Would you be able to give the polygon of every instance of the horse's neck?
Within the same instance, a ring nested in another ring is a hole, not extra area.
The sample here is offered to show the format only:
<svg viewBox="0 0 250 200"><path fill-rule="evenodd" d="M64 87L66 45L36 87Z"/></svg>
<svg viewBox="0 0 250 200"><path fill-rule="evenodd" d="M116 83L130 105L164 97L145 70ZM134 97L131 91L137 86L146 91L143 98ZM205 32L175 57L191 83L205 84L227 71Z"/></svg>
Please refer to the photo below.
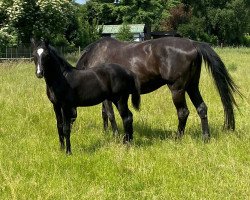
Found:
<svg viewBox="0 0 250 200"><path fill-rule="evenodd" d="M60 85L64 84L65 80L64 73L68 70L66 65L59 60L54 59L56 58L51 58L50 62L46 65L49 65L45 68L47 69L45 72L45 80L48 86L51 87Z"/></svg>

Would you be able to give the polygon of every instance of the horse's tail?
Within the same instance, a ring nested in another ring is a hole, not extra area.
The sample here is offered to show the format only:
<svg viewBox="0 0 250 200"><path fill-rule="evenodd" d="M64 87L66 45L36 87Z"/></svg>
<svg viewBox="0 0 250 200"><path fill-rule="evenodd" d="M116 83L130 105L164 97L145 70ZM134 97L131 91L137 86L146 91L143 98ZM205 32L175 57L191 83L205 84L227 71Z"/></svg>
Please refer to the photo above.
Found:
<svg viewBox="0 0 250 200"><path fill-rule="evenodd" d="M133 107L137 110L141 109L140 108L140 99L141 101L140 92L140 83L138 77L134 74L133 73L134 80L133 78L134 82L132 92L132 97L131 99Z"/></svg>
<svg viewBox="0 0 250 200"><path fill-rule="evenodd" d="M234 98L233 93L236 92L241 95L236 84L235 84L233 80L229 74L224 64L216 52L206 43L198 42L194 42L194 46L195 46L198 52L198 54L197 59L200 60L202 56L205 63L205 64L212 75L214 81L217 88L223 105L224 111L225 120L224 121L224 128L234 130L235 128L235 120L233 106L237 106L236 102ZM201 65L201 62L197 62L200 63Z"/></svg>

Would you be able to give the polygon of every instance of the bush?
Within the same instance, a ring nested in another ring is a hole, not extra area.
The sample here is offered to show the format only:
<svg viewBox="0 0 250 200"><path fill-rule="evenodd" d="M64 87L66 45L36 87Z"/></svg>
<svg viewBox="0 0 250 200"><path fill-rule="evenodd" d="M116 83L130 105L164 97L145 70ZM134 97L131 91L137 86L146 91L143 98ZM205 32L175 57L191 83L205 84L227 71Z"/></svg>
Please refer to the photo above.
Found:
<svg viewBox="0 0 250 200"><path fill-rule="evenodd" d="M121 28L120 28L116 38L119 40L124 41L133 41L134 37L133 38L133 34L130 30L130 28L127 24L123 24Z"/></svg>
<svg viewBox="0 0 250 200"><path fill-rule="evenodd" d="M218 42L216 41L218 41L217 37L213 35L209 35L205 30L206 30L206 23L204 18L198 18L193 16L190 21L190 22L186 24L182 24L178 27L177 31L182 35L185 37L187 37L194 40L207 42L213 44L217 44Z"/></svg>
<svg viewBox="0 0 250 200"><path fill-rule="evenodd" d="M249 34L245 34L245 36L243 38L243 45L247 47L250 47L250 35Z"/></svg>

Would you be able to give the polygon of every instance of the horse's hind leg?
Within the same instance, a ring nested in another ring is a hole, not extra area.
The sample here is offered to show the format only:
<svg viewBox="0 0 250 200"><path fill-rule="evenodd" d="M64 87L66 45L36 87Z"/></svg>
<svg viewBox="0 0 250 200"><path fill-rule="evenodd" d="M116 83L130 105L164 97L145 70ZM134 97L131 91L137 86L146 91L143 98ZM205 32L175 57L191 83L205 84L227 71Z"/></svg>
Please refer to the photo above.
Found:
<svg viewBox="0 0 250 200"><path fill-rule="evenodd" d="M103 101L102 106L102 115L103 123L104 131L107 131L108 127L108 117L107 112Z"/></svg>
<svg viewBox="0 0 250 200"><path fill-rule="evenodd" d="M210 137L209 128L207 114L207 107L203 100L198 87L198 84L193 84L188 87L187 91L192 102L196 109L199 116L201 120L202 129L203 133L203 139L205 142L209 140Z"/></svg>
<svg viewBox="0 0 250 200"><path fill-rule="evenodd" d="M123 141L124 143L131 142L129 141L133 140L133 115L129 109L128 106L128 99L129 95L128 95L121 97L121 99L116 103L114 104L116 105L123 122L123 123L125 134Z"/></svg>
<svg viewBox="0 0 250 200"><path fill-rule="evenodd" d="M115 135L118 133L118 128L116 123L115 116L113 108L112 103L111 101L106 100L103 102L102 113L103 120L104 126L104 130L107 130L108 126L108 119L109 119L111 124L112 130Z"/></svg>
<svg viewBox="0 0 250 200"><path fill-rule="evenodd" d="M174 89L174 90L170 88L170 89L172 93L172 98L175 106L177 110L178 119L179 125L178 123L178 128L176 137L179 138L181 138L183 136L187 120L189 113L189 111L186 104L185 94L185 90L183 89L179 89L181 90Z"/></svg>
<svg viewBox="0 0 250 200"><path fill-rule="evenodd" d="M59 137L60 146L62 150L65 148L64 140L63 127L63 120L61 106L59 106L55 104L53 104L54 111L56 116L57 124L58 133Z"/></svg>

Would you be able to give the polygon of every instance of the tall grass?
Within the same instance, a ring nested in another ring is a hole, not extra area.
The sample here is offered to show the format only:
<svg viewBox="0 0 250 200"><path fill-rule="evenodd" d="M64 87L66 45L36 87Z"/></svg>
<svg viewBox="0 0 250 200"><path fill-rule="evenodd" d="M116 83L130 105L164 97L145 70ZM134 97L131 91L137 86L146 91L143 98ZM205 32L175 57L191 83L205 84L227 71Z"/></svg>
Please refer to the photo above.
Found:
<svg viewBox="0 0 250 200"><path fill-rule="evenodd" d="M239 87L245 98L236 97L239 108L236 112L236 132L223 131L223 110L219 97L212 80L205 68L202 71L200 86L201 92L208 107L208 114L212 140L206 145L201 140L201 130L199 118L189 99L187 98L190 113L184 138L180 141L175 141L173 137L177 128L177 116L167 87L163 87L152 93L142 96L141 112L136 112L131 108L134 115L134 142L129 146L124 146L121 142L121 138L113 138L111 130L107 133L102 132L101 105L78 109L78 117L73 127L72 134L72 156L67 156L59 150L59 145L53 109L47 97L44 80L40 80L35 77L34 64L26 62L8 63L0 63L0 199L250 199L250 126L249 122L250 110L250 76L250 49L244 48L215 49L228 67L230 73ZM123 130L121 120L116 111L116 117L121 133Z"/></svg>

